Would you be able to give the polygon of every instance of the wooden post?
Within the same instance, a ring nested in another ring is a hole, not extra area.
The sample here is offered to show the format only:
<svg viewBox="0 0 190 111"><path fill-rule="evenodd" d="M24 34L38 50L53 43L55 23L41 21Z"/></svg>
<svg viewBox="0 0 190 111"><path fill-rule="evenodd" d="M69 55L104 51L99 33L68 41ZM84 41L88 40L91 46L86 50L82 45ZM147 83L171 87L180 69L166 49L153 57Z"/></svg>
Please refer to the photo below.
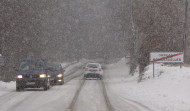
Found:
<svg viewBox="0 0 190 111"><path fill-rule="evenodd" d="M155 66L153 61L153 79L155 76Z"/></svg>

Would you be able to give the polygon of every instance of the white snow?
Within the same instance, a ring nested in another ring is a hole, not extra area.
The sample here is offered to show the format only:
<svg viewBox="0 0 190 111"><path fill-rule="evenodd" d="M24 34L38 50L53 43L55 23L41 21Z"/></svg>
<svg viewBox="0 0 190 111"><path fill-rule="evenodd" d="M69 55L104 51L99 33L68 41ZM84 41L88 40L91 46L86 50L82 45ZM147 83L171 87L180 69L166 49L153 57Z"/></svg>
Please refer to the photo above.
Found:
<svg viewBox="0 0 190 111"><path fill-rule="evenodd" d="M12 81L13 82L7 82L9 83L0 81L0 97L3 95L12 91L15 90L16 84L16 83Z"/></svg>
<svg viewBox="0 0 190 111"><path fill-rule="evenodd" d="M138 72L136 72L134 76L129 76L129 66L123 58L122 60L117 63L108 65L106 67L104 70L104 80L110 101L116 111L190 111L190 67L186 66L181 69L179 66L168 66L160 64L155 64L155 78L152 78L152 65L149 65L146 69L145 76L142 82L138 83ZM80 61L79 63L73 64L67 67L66 71L68 75L67 76L70 81L65 84L61 86L55 86L46 92L42 91L35 90L19 92L15 92L15 82L6 83L4 82L0 82L0 107L2 111L7 111L32 110L37 110L39 109L43 111L52 110L61 110L66 111L75 93L78 88L82 78L82 76L75 79L69 79L74 76L80 75L83 70L81 68L82 63ZM89 80L83 89L79 97L78 101L76 105L77 110L88 110L88 108L95 110L105 110L106 106L104 104L103 96L101 93L101 88L98 86L101 86L97 81L93 80ZM78 72L73 72L74 69Z"/></svg>
<svg viewBox="0 0 190 111"><path fill-rule="evenodd" d="M61 63L61 66L64 68L68 66L69 65L71 64L66 62L65 63Z"/></svg>
<svg viewBox="0 0 190 111"><path fill-rule="evenodd" d="M129 109L128 103L130 103L136 106L138 106L140 111L148 110L159 111L190 111L190 67L183 67L181 70L179 66L176 67L174 66L165 66L161 64L156 64L155 67L155 74L156 76L153 80L152 75L152 65L149 65L146 70L147 70L144 74L146 75L143 81L139 83L138 80L138 72L136 72L135 76L131 77L129 74L129 65L126 64L124 59L123 58L120 62L113 64L107 66L107 70L105 72L105 82L107 85L107 90L109 93L110 98L112 103L117 111L124 111L124 109Z"/></svg>
<svg viewBox="0 0 190 111"><path fill-rule="evenodd" d="M77 63L72 64L67 67L66 68L64 74L66 76L70 74L74 71L74 72L79 69L82 69L82 65L85 64L81 62L77 62Z"/></svg>
<svg viewBox="0 0 190 111"><path fill-rule="evenodd" d="M98 80L87 80L84 84L84 85L80 93L75 106L74 111L108 111L105 102L106 104L103 93L102 92L101 82Z"/></svg>

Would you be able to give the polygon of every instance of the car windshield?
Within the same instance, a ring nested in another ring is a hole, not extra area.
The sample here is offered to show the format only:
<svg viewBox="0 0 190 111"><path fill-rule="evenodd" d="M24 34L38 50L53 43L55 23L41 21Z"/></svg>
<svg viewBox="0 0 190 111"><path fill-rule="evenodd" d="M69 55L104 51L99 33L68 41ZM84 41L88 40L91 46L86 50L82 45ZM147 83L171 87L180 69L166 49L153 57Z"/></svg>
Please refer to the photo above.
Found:
<svg viewBox="0 0 190 111"><path fill-rule="evenodd" d="M19 71L20 70L26 71L29 70L42 70L44 67L44 65L42 61L24 61L20 63Z"/></svg>
<svg viewBox="0 0 190 111"><path fill-rule="evenodd" d="M98 68L98 65L94 64L88 64L87 67L90 68Z"/></svg>
<svg viewBox="0 0 190 111"><path fill-rule="evenodd" d="M56 71L62 71L62 69L61 65L56 65L55 68Z"/></svg>

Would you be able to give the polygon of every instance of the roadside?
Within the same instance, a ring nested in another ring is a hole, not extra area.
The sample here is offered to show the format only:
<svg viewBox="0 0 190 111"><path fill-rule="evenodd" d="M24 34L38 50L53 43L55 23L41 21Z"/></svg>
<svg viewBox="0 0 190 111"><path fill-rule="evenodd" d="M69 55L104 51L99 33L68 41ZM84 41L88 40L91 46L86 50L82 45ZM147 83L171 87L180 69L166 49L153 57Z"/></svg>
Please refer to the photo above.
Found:
<svg viewBox="0 0 190 111"><path fill-rule="evenodd" d="M16 82L14 81L8 82L4 82L0 81L0 97L5 94L11 92L12 92L17 89L15 89L16 85Z"/></svg>
<svg viewBox="0 0 190 111"><path fill-rule="evenodd" d="M155 64L156 70L156 76L154 80L152 77L152 65L148 66L145 73L148 76L145 76L143 82L139 83L137 82L138 78L138 72L136 72L135 76L131 77L128 72L129 72L129 66L126 64L124 59L123 59L119 62L114 64L108 65L106 67L104 80L107 85L107 91L113 105L116 110L117 111L123 111L124 109L128 109L131 111L144 111L148 110L159 111L190 111L190 87L189 89L190 83L190 68L188 67L183 67L181 70L179 67L169 66L164 66L160 64ZM130 103L132 106L127 105ZM137 109L133 108L137 107Z"/></svg>

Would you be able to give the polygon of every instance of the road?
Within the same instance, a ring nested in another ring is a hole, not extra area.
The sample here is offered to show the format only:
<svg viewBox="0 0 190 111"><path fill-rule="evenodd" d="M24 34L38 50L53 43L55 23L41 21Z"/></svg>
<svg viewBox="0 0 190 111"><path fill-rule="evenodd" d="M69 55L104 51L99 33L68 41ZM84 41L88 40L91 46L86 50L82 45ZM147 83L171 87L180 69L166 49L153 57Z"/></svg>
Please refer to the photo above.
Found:
<svg viewBox="0 0 190 111"><path fill-rule="evenodd" d="M106 106L106 101L105 101L102 87L101 82L100 80L86 80L82 89L80 93L76 102L76 104L74 108L74 111L108 111L107 104Z"/></svg>
<svg viewBox="0 0 190 111"><path fill-rule="evenodd" d="M16 92L14 93L19 93L19 97L18 95L16 98L20 98L21 96L25 94L25 96L22 100L15 102L17 103L13 105L7 110L10 111L46 111L62 111L66 110L72 99L74 95L78 85L76 84L80 84L80 80L79 79L75 79L71 81L62 86L55 86L50 89L51 90L45 91L41 91L37 90L33 91L34 90L21 92ZM22 94L20 95L20 93L24 93Z"/></svg>
<svg viewBox="0 0 190 111"><path fill-rule="evenodd" d="M82 71L83 73L82 69L78 69L74 74L73 72L73 78L72 79L70 75L69 77L68 75L69 79L64 85L57 85L52 87L47 91L43 91L43 89L25 89L25 91L17 92L14 89L0 97L0 107L1 111L142 111L141 105L132 101L130 102L122 101L125 99L120 98L120 96L111 92L107 91L106 90L105 86L103 81L99 80L91 79L93 80L83 80ZM142 110L145 111L150 111L148 110Z"/></svg>

